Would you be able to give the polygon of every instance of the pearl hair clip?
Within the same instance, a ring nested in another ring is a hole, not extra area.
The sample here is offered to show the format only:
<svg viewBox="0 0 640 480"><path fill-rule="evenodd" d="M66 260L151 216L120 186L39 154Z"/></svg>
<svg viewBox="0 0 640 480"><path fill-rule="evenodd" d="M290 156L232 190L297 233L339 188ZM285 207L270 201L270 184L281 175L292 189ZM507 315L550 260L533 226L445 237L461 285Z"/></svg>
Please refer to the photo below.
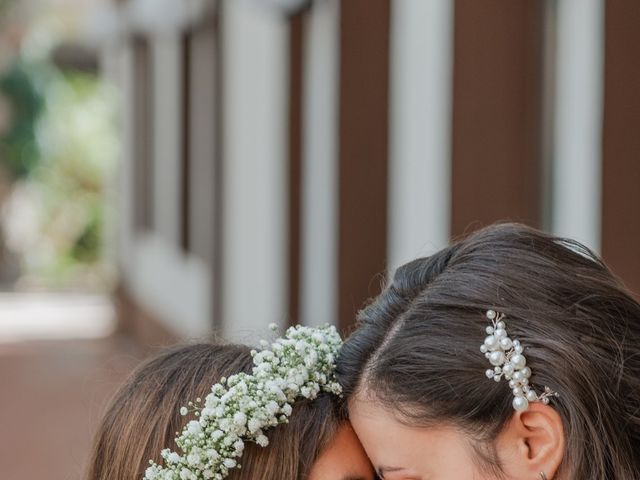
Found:
<svg viewBox="0 0 640 480"><path fill-rule="evenodd" d="M529 383L532 372L523 353L524 349L519 340L509 338L504 320L505 314L490 309L486 311L486 316L493 324L486 329L487 336L480 350L494 367L493 369L487 369L485 373L488 378L498 382L504 377L507 380L514 396L513 407L516 411L524 411L528 409L529 403L538 401L548 405L551 397L559 397L558 393L553 391L549 387L545 387L544 393L538 395Z"/></svg>

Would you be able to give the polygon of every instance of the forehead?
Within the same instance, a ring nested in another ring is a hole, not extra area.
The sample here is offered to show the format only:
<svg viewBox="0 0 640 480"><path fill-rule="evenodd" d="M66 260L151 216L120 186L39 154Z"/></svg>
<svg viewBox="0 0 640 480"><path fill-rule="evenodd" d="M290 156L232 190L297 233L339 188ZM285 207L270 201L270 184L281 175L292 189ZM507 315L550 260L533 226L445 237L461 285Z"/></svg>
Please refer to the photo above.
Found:
<svg viewBox="0 0 640 480"><path fill-rule="evenodd" d="M354 428L374 466L380 469L384 467L403 468L410 472L420 472L420 478L428 478L431 474L456 468L466 468L468 459L472 463L467 441L464 435L454 427L445 425L429 427L412 426L402 422L391 412L370 399L356 397L349 404L350 417ZM466 478L473 478L473 473L470 469Z"/></svg>

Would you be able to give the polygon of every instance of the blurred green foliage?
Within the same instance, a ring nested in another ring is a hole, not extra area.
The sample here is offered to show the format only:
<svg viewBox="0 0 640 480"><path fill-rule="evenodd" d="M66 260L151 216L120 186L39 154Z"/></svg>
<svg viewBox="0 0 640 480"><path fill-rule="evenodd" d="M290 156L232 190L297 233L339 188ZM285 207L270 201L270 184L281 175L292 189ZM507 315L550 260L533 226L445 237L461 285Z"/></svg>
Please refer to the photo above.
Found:
<svg viewBox="0 0 640 480"><path fill-rule="evenodd" d="M56 78L50 84L47 97L47 110L41 125L42 162L33 172L34 181L38 182L42 191L42 206L41 217L42 233L49 239L50 251L55 251L40 268L54 279L68 281L70 274L77 274L81 268L86 275L88 269L97 275L104 274L105 225L108 208L106 185L112 174L117 151L117 141L114 122L115 118L113 93L96 76L83 73L67 73Z"/></svg>
<svg viewBox="0 0 640 480"><path fill-rule="evenodd" d="M21 178L28 175L37 165L40 159L40 152L36 136L36 130L40 116L43 112L44 102L43 94L38 87L36 80L37 76L36 67L30 66L17 58L4 73L0 74L0 97L4 100L7 128L0 136L0 161L15 178Z"/></svg>
<svg viewBox="0 0 640 480"><path fill-rule="evenodd" d="M12 4L15 3L15 0L0 0L0 15L5 10Z"/></svg>
<svg viewBox="0 0 640 480"><path fill-rule="evenodd" d="M8 243L22 256L23 280L38 287L61 288L105 288L112 279L112 269L105 255L106 224L111 210L108 201L108 188L118 148L115 124L115 100L113 91L95 75L73 71L61 72L50 67L46 69L22 69L21 73L7 72L6 77L11 78L12 92L19 92L24 114L12 116L8 144L20 151L17 155L2 157L0 167L5 165L14 181L14 190L21 190L20 201L12 208L13 221L30 234Z"/></svg>

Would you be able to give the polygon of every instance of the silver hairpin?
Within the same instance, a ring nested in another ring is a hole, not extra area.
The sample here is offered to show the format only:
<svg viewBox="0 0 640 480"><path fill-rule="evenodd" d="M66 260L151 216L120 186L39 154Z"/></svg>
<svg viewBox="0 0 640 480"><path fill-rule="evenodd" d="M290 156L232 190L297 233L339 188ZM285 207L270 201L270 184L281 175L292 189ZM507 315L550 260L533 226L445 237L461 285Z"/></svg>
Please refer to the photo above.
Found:
<svg viewBox="0 0 640 480"><path fill-rule="evenodd" d="M504 320L504 314L491 309L486 311L486 316L493 324L485 329L488 335L480 348L481 351L493 366L493 369L487 369L485 373L488 378L498 382L503 378L509 380L509 385L514 396L513 403L513 408L518 411L524 411L528 409L529 403L538 401L544 404L548 404L551 397L557 397L559 393L552 391L549 387L545 387L544 393L539 394L530 386L529 381L532 374L531 369L527 366L527 362L523 352L524 350L519 340L509 338Z"/></svg>

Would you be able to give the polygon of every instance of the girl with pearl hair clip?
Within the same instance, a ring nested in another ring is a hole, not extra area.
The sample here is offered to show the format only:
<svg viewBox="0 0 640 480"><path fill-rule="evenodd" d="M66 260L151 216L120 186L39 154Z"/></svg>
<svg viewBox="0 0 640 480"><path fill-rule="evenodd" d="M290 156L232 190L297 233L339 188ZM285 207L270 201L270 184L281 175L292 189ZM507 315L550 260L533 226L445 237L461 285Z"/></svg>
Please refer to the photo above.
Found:
<svg viewBox="0 0 640 480"><path fill-rule="evenodd" d="M344 344L338 359L337 376L342 385L352 425L379 474L384 480L465 480L474 479L553 480L640 480L640 304L597 256L576 241L551 236L518 224L502 224L483 229L426 258L417 259L397 269L390 284L359 313L357 329Z"/></svg>

